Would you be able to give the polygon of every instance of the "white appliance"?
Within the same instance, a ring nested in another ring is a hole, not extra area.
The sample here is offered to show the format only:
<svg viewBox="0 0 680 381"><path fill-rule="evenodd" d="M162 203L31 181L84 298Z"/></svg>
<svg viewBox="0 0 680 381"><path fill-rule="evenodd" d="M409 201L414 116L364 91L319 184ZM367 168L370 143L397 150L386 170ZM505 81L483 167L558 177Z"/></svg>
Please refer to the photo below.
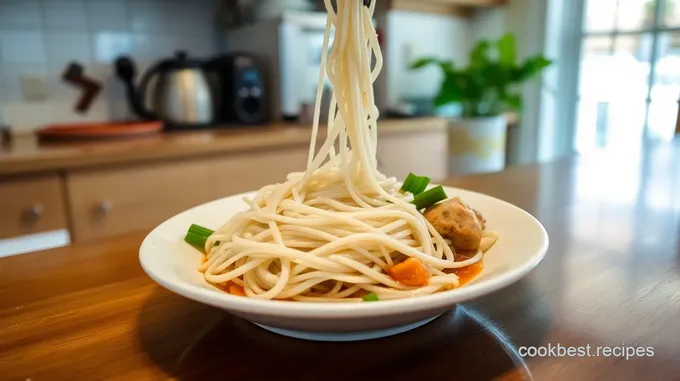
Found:
<svg viewBox="0 0 680 381"><path fill-rule="evenodd" d="M326 12L300 12L288 11L272 19L259 21L227 32L227 51L232 52L247 52L259 58L265 67L270 97L269 101L271 114L275 120L297 120L305 104L313 105L315 101L326 20Z"/></svg>
<svg viewBox="0 0 680 381"><path fill-rule="evenodd" d="M20 254L30 253L35 251L44 250L66 246L71 243L69 233L65 228L60 230L38 233L16 237L0 239L0 258Z"/></svg>

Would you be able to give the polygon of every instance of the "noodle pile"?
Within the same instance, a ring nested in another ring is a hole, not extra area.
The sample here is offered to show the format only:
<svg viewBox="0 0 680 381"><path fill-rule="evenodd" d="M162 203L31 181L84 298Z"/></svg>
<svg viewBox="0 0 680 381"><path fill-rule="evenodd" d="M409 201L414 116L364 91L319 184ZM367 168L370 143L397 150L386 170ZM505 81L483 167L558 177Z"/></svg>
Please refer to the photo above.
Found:
<svg viewBox="0 0 680 381"><path fill-rule="evenodd" d="M265 186L248 203L249 209L234 216L206 241L207 260L200 268L208 282L221 285L231 282L242 287L248 297L260 299L290 299L298 301L358 301L366 292L374 292L382 299L393 299L433 293L459 286L458 277L444 270L464 267L479 261L482 255L481 251L466 261L456 261L446 241L411 203L412 195L399 193L400 183L378 172L376 159L378 110L375 105L372 85L381 70L382 57L372 19L376 1L364 7L361 0L337 0L337 13L330 1L326 0L328 15L324 40L311 143L306 172L290 173L284 183ZM431 277L427 286L417 288L405 286L393 280L387 273L389 267L409 257L416 257L429 269ZM322 85L325 72L333 86L326 139L316 153ZM335 40L330 50L328 45L331 28L335 28Z"/></svg>

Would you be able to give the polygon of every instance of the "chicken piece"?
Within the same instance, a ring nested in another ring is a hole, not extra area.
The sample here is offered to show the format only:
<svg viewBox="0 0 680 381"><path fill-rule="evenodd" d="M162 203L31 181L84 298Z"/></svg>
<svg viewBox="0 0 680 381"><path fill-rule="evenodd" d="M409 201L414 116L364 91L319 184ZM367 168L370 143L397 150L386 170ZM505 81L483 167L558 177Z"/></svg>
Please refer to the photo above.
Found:
<svg viewBox="0 0 680 381"><path fill-rule="evenodd" d="M479 211L475 209L471 208L471 209L475 214L483 229L485 228L485 225L487 221Z"/></svg>
<svg viewBox="0 0 680 381"><path fill-rule="evenodd" d="M452 245L456 250L469 251L477 251L481 244L483 228L483 222L480 221L481 214L477 213L462 202L459 197L456 197L428 208L424 212L425 217L442 236L448 238L452 241Z"/></svg>

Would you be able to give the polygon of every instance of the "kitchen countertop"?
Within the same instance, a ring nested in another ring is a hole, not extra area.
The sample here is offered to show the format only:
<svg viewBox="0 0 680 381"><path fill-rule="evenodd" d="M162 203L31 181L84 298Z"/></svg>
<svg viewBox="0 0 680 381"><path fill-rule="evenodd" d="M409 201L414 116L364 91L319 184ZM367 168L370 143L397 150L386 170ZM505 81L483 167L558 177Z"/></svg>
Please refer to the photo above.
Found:
<svg viewBox="0 0 680 381"><path fill-rule="evenodd" d="M215 129L191 132L179 132L153 135L123 140L39 144L34 136L17 136L8 147L0 147L0 176L44 172L72 170L107 165L132 163L153 160L180 158L205 155L224 154L255 150L271 149L297 145L304 146L310 143L311 127L284 123L246 128ZM445 128L446 123L442 118L430 118L398 119L388 119L379 121L379 130L382 134L411 132Z"/></svg>
<svg viewBox="0 0 680 381"><path fill-rule="evenodd" d="M157 285L143 273L138 261L138 248L146 232L46 251L0 259L0 326L3 330L0 345L0 378L11 380L166 380L432 380L447 379L504 381L515 380L585 381L606 380L677 380L680 373L680 287L680 191L680 141L673 146L664 146L640 159L629 155L570 158L557 162L515 167L499 173L452 179L443 182L496 196L529 211L543 223L550 237L550 248L544 261L524 279L492 294L465 303L417 330L382 339L347 343L324 343L298 340L279 336L220 310L186 299ZM548 355L521 358L519 350L552 347ZM574 348L575 357L557 351Z"/></svg>

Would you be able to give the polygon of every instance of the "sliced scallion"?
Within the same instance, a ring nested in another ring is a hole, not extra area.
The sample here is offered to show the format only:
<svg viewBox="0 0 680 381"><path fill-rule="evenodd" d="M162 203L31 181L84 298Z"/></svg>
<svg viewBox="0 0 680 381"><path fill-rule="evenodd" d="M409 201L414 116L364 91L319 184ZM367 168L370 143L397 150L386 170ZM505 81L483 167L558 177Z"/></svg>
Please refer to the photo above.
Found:
<svg viewBox="0 0 680 381"><path fill-rule="evenodd" d="M402 186L400 190L403 192L409 192L413 194L413 195L417 195L423 192L426 188L430 181L430 178L425 176L419 176L412 174L414 173L409 173Z"/></svg>
<svg viewBox="0 0 680 381"><path fill-rule="evenodd" d="M363 301L370 302L374 301L378 301L379 299L376 293L374 292L372 292L362 297Z"/></svg>
<svg viewBox="0 0 680 381"><path fill-rule="evenodd" d="M188 232L185 237L185 242L189 243L190 245L195 246L200 249L203 250L207 239L208 237L206 236L190 232Z"/></svg>
<svg viewBox="0 0 680 381"><path fill-rule="evenodd" d="M411 193L415 195L421 194L427 187L430 181L430 177L421 176L420 178L419 176L419 180L413 187Z"/></svg>
<svg viewBox="0 0 680 381"><path fill-rule="evenodd" d="M188 232L199 235L208 237L214 233L214 231L212 230L196 224L192 224L189 229Z"/></svg>
<svg viewBox="0 0 680 381"><path fill-rule="evenodd" d="M448 198L442 186L441 185L426 191L415 196L412 202L416 207L419 210L426 208Z"/></svg>

